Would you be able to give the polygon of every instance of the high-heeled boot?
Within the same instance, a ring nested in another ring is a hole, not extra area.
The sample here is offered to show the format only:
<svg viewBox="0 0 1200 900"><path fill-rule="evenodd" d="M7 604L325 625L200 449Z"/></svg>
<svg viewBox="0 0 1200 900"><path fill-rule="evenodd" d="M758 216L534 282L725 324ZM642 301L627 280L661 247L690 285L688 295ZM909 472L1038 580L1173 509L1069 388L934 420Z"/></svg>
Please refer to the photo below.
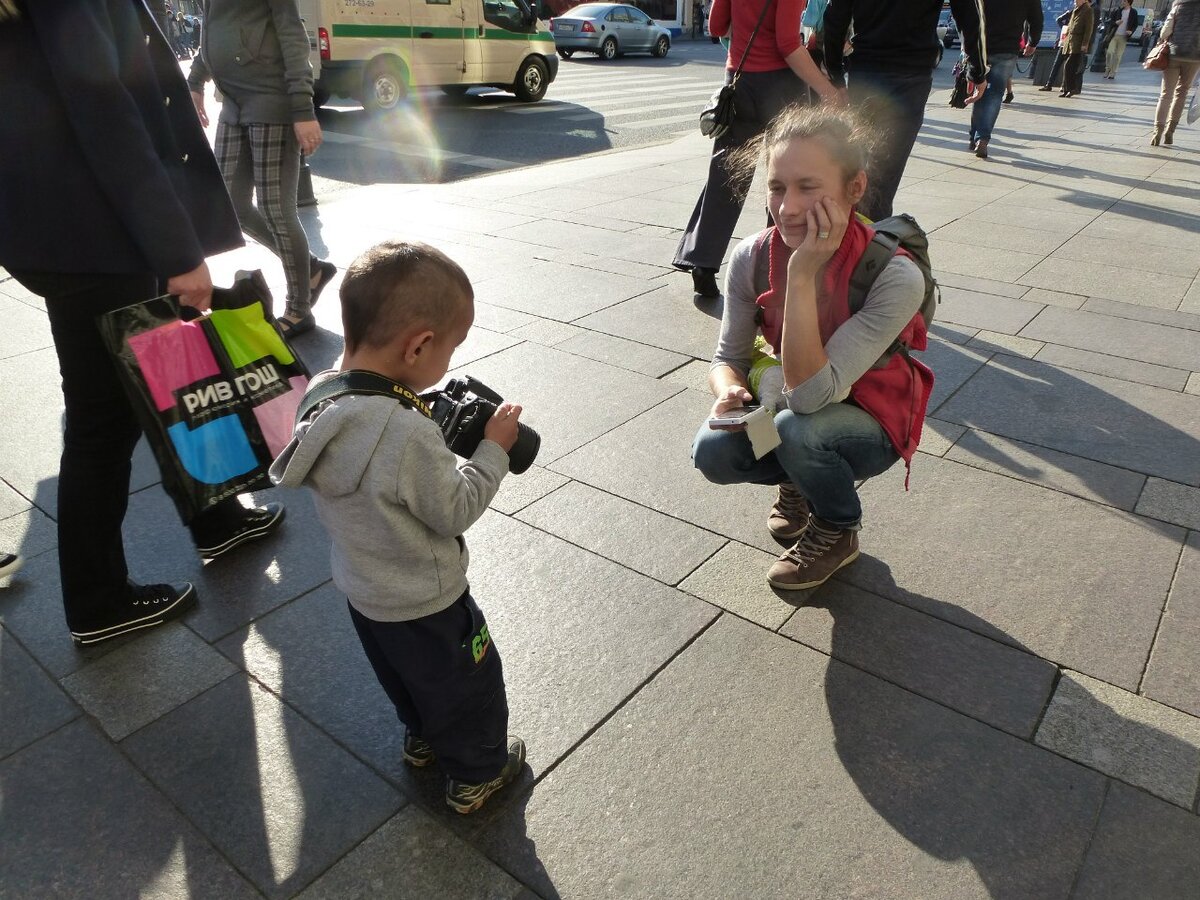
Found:
<svg viewBox="0 0 1200 900"><path fill-rule="evenodd" d="M1178 123L1172 120L1169 124L1163 136L1163 143L1167 145L1173 145L1173 136Z"/></svg>
<svg viewBox="0 0 1200 900"><path fill-rule="evenodd" d="M1156 126L1152 134L1152 137L1150 142L1151 146L1159 146L1163 135L1163 130L1162 126Z"/></svg>

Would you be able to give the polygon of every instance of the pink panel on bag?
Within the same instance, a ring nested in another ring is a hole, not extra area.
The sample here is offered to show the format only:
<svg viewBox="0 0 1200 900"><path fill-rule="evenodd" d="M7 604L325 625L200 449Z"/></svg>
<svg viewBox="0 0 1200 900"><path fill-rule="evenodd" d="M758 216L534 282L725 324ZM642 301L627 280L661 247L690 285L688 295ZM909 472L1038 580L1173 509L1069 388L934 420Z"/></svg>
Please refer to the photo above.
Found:
<svg viewBox="0 0 1200 900"><path fill-rule="evenodd" d="M175 407L174 391L206 378L218 375L220 371L202 329L195 323L172 322L127 339L136 357L144 378L158 410L164 411Z"/></svg>
<svg viewBox="0 0 1200 900"><path fill-rule="evenodd" d="M296 412L307 388L308 378L301 376L293 376L289 380L292 390L287 393L274 398L261 406L255 407L253 411L272 457L277 457L292 437Z"/></svg>

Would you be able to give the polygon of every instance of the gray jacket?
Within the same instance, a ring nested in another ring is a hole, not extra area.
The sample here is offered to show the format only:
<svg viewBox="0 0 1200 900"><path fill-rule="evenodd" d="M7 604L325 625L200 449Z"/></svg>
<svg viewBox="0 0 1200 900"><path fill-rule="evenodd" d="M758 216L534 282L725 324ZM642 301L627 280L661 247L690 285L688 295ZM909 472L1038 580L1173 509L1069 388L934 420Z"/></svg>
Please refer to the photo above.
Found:
<svg viewBox="0 0 1200 900"><path fill-rule="evenodd" d="M1200 0L1175 0L1163 28L1161 39L1168 41L1172 58L1191 61L1200 60Z"/></svg>
<svg viewBox="0 0 1200 900"><path fill-rule="evenodd" d="M358 612L375 621L406 621L431 615L448 607L467 589L468 552L462 533L485 512L509 467L508 454L493 441L483 440L471 459L460 462L446 446L440 427L420 412L404 407L389 397L349 395L327 402L297 428L294 437L270 468L271 481L289 487L307 486L313 491L317 512L332 541L331 558L333 581ZM333 375L327 371L312 380L315 385Z"/></svg>
<svg viewBox="0 0 1200 900"><path fill-rule="evenodd" d="M193 62L188 80L190 90L201 92L209 78L214 80L222 96L221 121L230 124L287 124L315 119L312 66L309 60L310 46L295 0L200 0L205 15L200 52Z"/></svg>

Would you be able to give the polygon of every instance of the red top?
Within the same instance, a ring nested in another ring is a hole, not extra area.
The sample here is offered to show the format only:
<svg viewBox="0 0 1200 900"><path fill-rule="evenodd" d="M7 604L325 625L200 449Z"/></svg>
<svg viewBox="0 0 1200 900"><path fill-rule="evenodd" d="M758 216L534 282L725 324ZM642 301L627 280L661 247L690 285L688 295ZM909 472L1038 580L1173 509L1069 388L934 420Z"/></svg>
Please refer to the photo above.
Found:
<svg viewBox="0 0 1200 900"><path fill-rule="evenodd" d="M752 72L771 71L789 67L784 59L801 46L801 16L808 0L764 0L774 6L774 10L767 10L742 70ZM736 69L763 8L763 0L714 0L709 15L709 32L716 36L730 36L731 40L726 67L730 72ZM732 2L732 34L730 34Z"/></svg>

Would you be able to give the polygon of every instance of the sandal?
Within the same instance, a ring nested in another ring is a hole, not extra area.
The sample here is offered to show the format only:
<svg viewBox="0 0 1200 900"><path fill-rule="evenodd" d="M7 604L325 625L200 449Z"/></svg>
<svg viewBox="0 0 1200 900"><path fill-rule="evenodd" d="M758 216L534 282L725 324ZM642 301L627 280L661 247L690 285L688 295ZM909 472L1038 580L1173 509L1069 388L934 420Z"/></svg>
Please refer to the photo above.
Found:
<svg viewBox="0 0 1200 900"><path fill-rule="evenodd" d="M276 323L285 338L294 338L313 330L316 324L315 316L310 312L297 320L293 320L286 314L277 318Z"/></svg>
<svg viewBox="0 0 1200 900"><path fill-rule="evenodd" d="M332 279L337 272L337 266L329 261L318 261L316 268L320 275L318 282L315 286L310 287L310 305L315 305L321 292L324 288Z"/></svg>

